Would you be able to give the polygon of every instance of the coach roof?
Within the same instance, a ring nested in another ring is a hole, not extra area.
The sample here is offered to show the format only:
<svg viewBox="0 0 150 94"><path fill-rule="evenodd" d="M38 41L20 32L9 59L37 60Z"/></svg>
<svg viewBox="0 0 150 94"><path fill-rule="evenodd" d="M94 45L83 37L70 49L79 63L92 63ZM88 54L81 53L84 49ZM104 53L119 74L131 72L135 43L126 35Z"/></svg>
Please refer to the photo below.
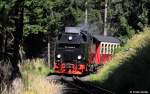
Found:
<svg viewBox="0 0 150 94"><path fill-rule="evenodd" d="M92 35L94 39L98 40L96 41L105 42L116 43L120 43L120 40L114 37L108 36L96 35Z"/></svg>

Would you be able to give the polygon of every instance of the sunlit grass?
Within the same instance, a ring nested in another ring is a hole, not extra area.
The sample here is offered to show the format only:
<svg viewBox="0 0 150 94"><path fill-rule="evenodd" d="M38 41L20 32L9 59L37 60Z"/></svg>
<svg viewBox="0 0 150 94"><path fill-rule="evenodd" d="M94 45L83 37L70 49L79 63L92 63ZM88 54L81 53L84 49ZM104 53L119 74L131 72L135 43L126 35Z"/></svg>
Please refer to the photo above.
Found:
<svg viewBox="0 0 150 94"><path fill-rule="evenodd" d="M40 75L44 76L48 76L47 75L50 71L48 67L45 63L43 59L35 59L31 60L25 60L24 64L22 64L20 70L21 68L21 72L24 76L25 75L28 73Z"/></svg>
<svg viewBox="0 0 150 94"><path fill-rule="evenodd" d="M31 80L30 84L28 84L25 90L25 94L61 94L63 86L59 83L55 81L49 81L42 77L39 76L33 76L37 78L31 79L29 80Z"/></svg>
<svg viewBox="0 0 150 94"><path fill-rule="evenodd" d="M24 63L26 64L23 64L21 69L23 70L21 70L23 77L23 78L25 85L25 94L60 94L62 91L63 86L59 83L55 81L50 81L46 80L46 77L50 71L50 70L46 64L45 63L43 59L37 59L35 60L30 60L32 61L28 60Z"/></svg>

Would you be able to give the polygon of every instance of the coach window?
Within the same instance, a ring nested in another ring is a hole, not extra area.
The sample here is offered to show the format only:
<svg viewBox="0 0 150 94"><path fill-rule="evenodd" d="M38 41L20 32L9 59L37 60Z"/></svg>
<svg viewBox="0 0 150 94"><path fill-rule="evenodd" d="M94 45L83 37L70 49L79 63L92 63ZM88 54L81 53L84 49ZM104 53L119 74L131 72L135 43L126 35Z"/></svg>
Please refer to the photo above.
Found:
<svg viewBox="0 0 150 94"><path fill-rule="evenodd" d="M103 47L102 54L106 53L105 52L105 44L103 44Z"/></svg>
<svg viewBox="0 0 150 94"><path fill-rule="evenodd" d="M115 51L115 44L113 44L113 52L112 53L116 52Z"/></svg>
<svg viewBox="0 0 150 94"><path fill-rule="evenodd" d="M104 50L104 44L101 44L101 54L103 54Z"/></svg>
<svg viewBox="0 0 150 94"><path fill-rule="evenodd" d="M104 54L107 54L107 50L108 46L107 45L109 44L105 44L105 50Z"/></svg>
<svg viewBox="0 0 150 94"><path fill-rule="evenodd" d="M109 51L109 44L107 44L106 48L107 46L106 53L107 55Z"/></svg>
<svg viewBox="0 0 150 94"><path fill-rule="evenodd" d="M109 44L108 47L108 54L111 54L111 44Z"/></svg>
<svg viewBox="0 0 150 94"><path fill-rule="evenodd" d="M107 48L107 44L104 44L104 54L106 54Z"/></svg>
<svg viewBox="0 0 150 94"><path fill-rule="evenodd" d="M110 44L110 55L112 52L112 44Z"/></svg>
<svg viewBox="0 0 150 94"><path fill-rule="evenodd" d="M104 54L105 46L105 44L102 44L102 54Z"/></svg>
<svg viewBox="0 0 150 94"><path fill-rule="evenodd" d="M107 44L106 47L106 54L108 54L108 45L110 44Z"/></svg>
<svg viewBox="0 0 150 94"><path fill-rule="evenodd" d="M109 44L107 44L107 54L109 54Z"/></svg>
<svg viewBox="0 0 150 94"><path fill-rule="evenodd" d="M113 54L113 46L115 45L111 44L111 54Z"/></svg>

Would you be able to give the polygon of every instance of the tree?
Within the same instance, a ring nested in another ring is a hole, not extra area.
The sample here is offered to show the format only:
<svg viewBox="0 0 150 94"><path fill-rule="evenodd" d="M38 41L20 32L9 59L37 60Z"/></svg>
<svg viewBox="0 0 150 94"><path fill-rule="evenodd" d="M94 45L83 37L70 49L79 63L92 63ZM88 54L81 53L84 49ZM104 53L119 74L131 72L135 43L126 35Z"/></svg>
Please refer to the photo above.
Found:
<svg viewBox="0 0 150 94"><path fill-rule="evenodd" d="M127 36L125 37L129 38L136 33L139 33L137 32L142 31L144 26L147 25L148 25L148 10L149 10L147 5L150 1L146 0L114 0L110 2L109 14L110 18L110 30L114 32L114 36L123 37Z"/></svg>
<svg viewBox="0 0 150 94"><path fill-rule="evenodd" d="M0 50L0 85L4 83L1 82L5 82L7 85L9 82L9 85L11 81L17 77L21 77L21 76L18 65L20 58L19 51L22 40L23 34L23 1L21 0L12 0L11 2L8 0L4 0L6 1L1 1L1 5L0 10L1 14L0 19L3 19L0 22L0 34L1 38L0 43L1 41Z"/></svg>

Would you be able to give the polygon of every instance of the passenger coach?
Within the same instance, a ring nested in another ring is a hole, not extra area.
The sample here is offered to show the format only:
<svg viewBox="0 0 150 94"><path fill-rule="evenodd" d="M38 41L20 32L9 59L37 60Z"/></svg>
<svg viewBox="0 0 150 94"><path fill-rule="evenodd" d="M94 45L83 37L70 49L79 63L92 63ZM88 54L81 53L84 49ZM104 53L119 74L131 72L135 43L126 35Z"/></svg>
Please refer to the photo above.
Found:
<svg viewBox="0 0 150 94"><path fill-rule="evenodd" d="M101 65L107 63L107 61L111 60L112 58L112 56L117 48L120 46L120 41L116 38L109 36L94 35L93 36L95 43L95 47L96 45L95 50L96 48L95 56L95 60L96 64Z"/></svg>

